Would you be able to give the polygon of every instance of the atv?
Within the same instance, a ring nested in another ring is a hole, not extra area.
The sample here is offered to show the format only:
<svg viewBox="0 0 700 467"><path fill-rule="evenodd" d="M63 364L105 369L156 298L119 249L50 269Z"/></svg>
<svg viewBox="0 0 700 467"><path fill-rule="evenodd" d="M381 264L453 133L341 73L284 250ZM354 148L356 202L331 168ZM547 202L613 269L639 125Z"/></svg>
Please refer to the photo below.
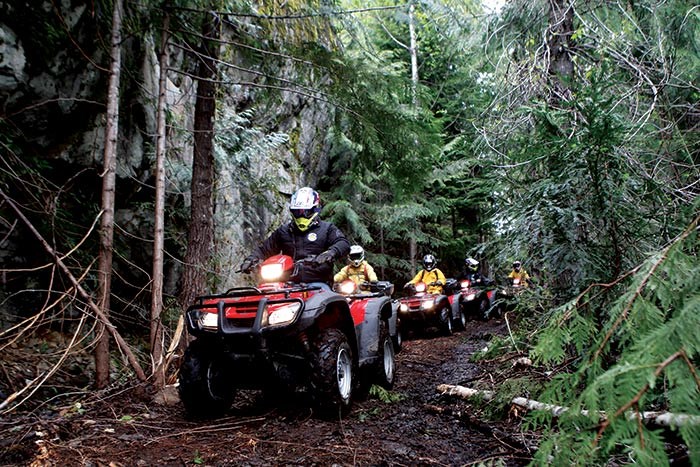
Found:
<svg viewBox="0 0 700 467"><path fill-rule="evenodd" d="M527 283L523 283L520 278L508 278L507 281L508 281L507 285L498 291L498 297L502 304L502 309L511 310L515 308L517 297L528 287Z"/></svg>
<svg viewBox="0 0 700 467"><path fill-rule="evenodd" d="M339 283L334 284L334 290L347 298L352 313L361 308L373 307L377 307L381 308L387 306L387 300L392 308L392 313L388 320L389 333L394 345L394 350L396 353L400 352L402 344L402 338L398 324L398 301L391 299L394 290L394 286L391 282L383 281L362 282L357 284L349 278Z"/></svg>
<svg viewBox="0 0 700 467"><path fill-rule="evenodd" d="M366 387L376 383L388 388L392 386L395 374L393 343L389 334L389 323L392 313L391 300L364 301L365 306L351 307L347 297L321 287L293 281L300 275L305 263L315 261L313 257L295 261L287 255L274 255L258 266L260 281L258 287L235 287L221 294L201 296L185 312L188 331L195 337L186 350L180 367L179 394L188 415L196 417L210 417L224 414L230 408L239 389L257 389L274 393L280 389L308 394L322 415L345 415L353 402L353 392L362 385Z"/></svg>
<svg viewBox="0 0 700 467"><path fill-rule="evenodd" d="M399 299L399 311L398 315L401 329L414 330L437 327L443 335L448 336L452 334L456 327L463 329L466 321L460 310L459 301L460 294L431 294L426 292L428 286L436 283L428 284L419 281L411 289L409 296Z"/></svg>
<svg viewBox="0 0 700 467"><path fill-rule="evenodd" d="M460 302L462 311L465 316L482 320L486 320L492 317L500 317L502 313L502 301L497 299L498 296L497 289L493 286L492 281L485 281L478 285L469 279L462 279L460 283L461 298Z"/></svg>

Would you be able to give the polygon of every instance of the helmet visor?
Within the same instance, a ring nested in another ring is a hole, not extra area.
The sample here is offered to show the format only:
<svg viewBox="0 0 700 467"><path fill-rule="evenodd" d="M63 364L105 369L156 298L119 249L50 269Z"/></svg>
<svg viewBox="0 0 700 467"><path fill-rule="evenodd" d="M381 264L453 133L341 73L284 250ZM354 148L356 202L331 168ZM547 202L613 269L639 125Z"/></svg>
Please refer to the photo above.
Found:
<svg viewBox="0 0 700 467"><path fill-rule="evenodd" d="M358 261L362 260L363 255L360 251L359 253L350 253L349 255L349 259L353 261Z"/></svg>
<svg viewBox="0 0 700 467"><path fill-rule="evenodd" d="M290 209L292 216L296 219L302 218L311 219L317 211L317 210L316 206L311 208L303 209Z"/></svg>

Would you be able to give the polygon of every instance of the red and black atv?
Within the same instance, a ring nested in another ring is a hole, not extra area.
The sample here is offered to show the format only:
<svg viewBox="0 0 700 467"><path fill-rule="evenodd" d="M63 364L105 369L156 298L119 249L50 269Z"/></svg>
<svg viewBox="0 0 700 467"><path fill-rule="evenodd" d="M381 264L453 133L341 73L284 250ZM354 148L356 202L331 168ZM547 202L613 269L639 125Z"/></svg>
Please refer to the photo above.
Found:
<svg viewBox="0 0 700 467"><path fill-rule="evenodd" d="M352 313L361 308L376 307L383 308L389 305L392 309L392 314L387 320L390 336L394 344L394 350L396 353L400 352L402 344L402 338L398 323L398 301L391 298L394 291L394 286L391 282L383 281L364 282L357 284L349 278L339 283L334 284L334 290L347 297L350 307Z"/></svg>
<svg viewBox="0 0 700 467"><path fill-rule="evenodd" d="M528 288L528 284L519 278L507 278L507 285L498 291L498 297L502 304L502 309L507 310L515 309L517 298L524 290Z"/></svg>
<svg viewBox="0 0 700 467"><path fill-rule="evenodd" d="M452 334L455 329L464 329L466 320L460 309L460 293L449 293L452 288L448 286L443 289L448 295L427 293L427 286L436 284L427 284L423 282L418 282L411 289L411 295L400 299L398 316L401 329L406 330L424 330L431 327L437 327L443 335L448 336Z"/></svg>
<svg viewBox="0 0 700 467"><path fill-rule="evenodd" d="M222 294L198 297L196 303L186 310L186 319L189 332L197 338L187 348L180 367L179 393L188 415L209 417L224 414L232 405L237 389L258 389L274 391L281 387L291 391L308 392L319 409L325 415L344 414L353 401L353 391L361 386L367 387L374 383L390 388L394 382L395 368L393 345L389 332L389 323L392 313L391 300L360 301L351 308L346 296L315 286L293 282L309 258L295 262L289 256L276 255L263 262L259 268L260 286L231 288Z"/></svg>
<svg viewBox="0 0 700 467"><path fill-rule="evenodd" d="M486 320L492 317L499 318L502 314L502 301L498 299L498 291L493 285L492 281L480 281L478 284L470 279L463 279L459 282L461 294L461 306L463 314L467 317L474 318L481 320Z"/></svg>

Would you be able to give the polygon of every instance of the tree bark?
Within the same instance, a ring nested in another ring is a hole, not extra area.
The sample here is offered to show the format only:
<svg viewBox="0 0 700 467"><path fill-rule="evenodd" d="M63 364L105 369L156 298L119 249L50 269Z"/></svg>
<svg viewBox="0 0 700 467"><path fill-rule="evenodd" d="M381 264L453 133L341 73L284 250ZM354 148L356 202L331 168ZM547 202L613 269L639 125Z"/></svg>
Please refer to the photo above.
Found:
<svg viewBox="0 0 700 467"><path fill-rule="evenodd" d="M573 78L573 62L570 50L572 41L574 14L574 7L570 0L549 0L549 13L548 42L549 64L548 69L553 81L555 93L554 100L558 101L567 99L570 93L569 89Z"/></svg>
<svg viewBox="0 0 700 467"><path fill-rule="evenodd" d="M105 130L105 138L103 168L102 205L103 214L101 219L99 260L98 265L99 288L98 303L101 311L105 316L109 318L111 286L112 257L114 230L114 216L117 142L119 123L119 86L121 66L120 46L121 42L121 27L123 7L122 0L114 1L111 43L111 63L108 89L107 120ZM109 383L110 361L110 350L109 335L105 330L105 323L99 322L96 330L97 342L95 349L95 387L104 389Z"/></svg>
<svg viewBox="0 0 700 467"><path fill-rule="evenodd" d="M191 216L180 297L181 304L184 308L192 303L196 295L206 292L206 272L212 255L213 241L213 203L212 199L214 178L214 168L213 145L215 116L216 70L216 61L218 57L218 44L207 39L218 39L218 19L212 11L207 16L203 25L203 39L197 75L198 79L194 121L194 146L191 191Z"/></svg>
<svg viewBox="0 0 700 467"><path fill-rule="evenodd" d="M648 411L642 412L628 411L625 416L631 420L639 419L644 422L664 426L700 425L700 415L684 414L666 412ZM437 386L437 390L442 394L455 395L466 400L477 396L487 401L492 400L495 396L495 392L484 390L478 390L457 385L442 384ZM539 410L548 411L555 416L559 416L563 413L569 410L569 408L545 403L522 397L516 397L511 400L511 404L521 407L528 410ZM607 418L605 412L598 412L601 421ZM581 414L586 416L590 413L586 410L581 410Z"/></svg>
<svg viewBox="0 0 700 467"><path fill-rule="evenodd" d="M414 16L415 6L412 2L409 6L409 26L410 44L409 51L411 59L411 80L412 102L415 109L418 107L418 99L417 90L419 78L418 71L417 53L418 47L415 29L415 21ZM414 232L409 241L409 248L411 271L411 278L417 273L417 246L416 233L418 229L414 222Z"/></svg>
<svg viewBox="0 0 700 467"><path fill-rule="evenodd" d="M154 219L154 235L150 331L150 339L152 370L154 377L154 387L161 388L165 383L165 376L161 370L163 357L163 331L161 317L163 306L163 270L164 258L163 254L164 236L165 169L166 145L166 107L167 73L169 61L168 45L169 15L166 11L163 27L159 64L160 70L157 112L156 166L155 177L156 193Z"/></svg>

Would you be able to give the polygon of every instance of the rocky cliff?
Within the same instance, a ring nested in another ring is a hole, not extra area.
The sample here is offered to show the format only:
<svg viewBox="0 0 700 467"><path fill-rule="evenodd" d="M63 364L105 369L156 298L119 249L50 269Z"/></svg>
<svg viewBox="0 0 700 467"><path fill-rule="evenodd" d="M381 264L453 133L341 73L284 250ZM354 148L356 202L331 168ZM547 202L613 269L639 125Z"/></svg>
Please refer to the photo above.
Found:
<svg viewBox="0 0 700 467"><path fill-rule="evenodd" d="M0 137L2 156L2 181L10 195L26 208L41 230L62 254L79 244L79 249L72 257L74 267L83 271L97 254L97 232L89 230L99 211L108 70L108 46L111 12L99 10L99 3L77 1L43 2L31 7L27 2L0 3ZM215 286L230 287L242 280L232 272L246 253L286 216L286 199L298 185L314 185L328 169L328 131L332 117L330 105L298 92L295 83L309 79L308 67L283 55L251 54L233 42L255 41L268 47L288 41L284 28L234 27L224 21L220 97L217 106L215 211L216 215L216 259L212 267ZM147 317L147 292L151 256L155 115L159 68L155 46L160 40L160 25L147 22L157 15L130 5L127 10L122 56L115 249L116 308L139 308L139 314ZM168 123L166 243L166 294L175 296L186 234L192 154L192 121L196 84L190 76L193 60L180 36L171 39L171 60L168 73ZM15 268L35 267L48 261L37 243L2 204L3 223L0 227L0 259L3 264L3 296L12 297L5 306L28 314L42 293L15 293L47 282L49 273L11 272ZM320 42L333 43L330 36ZM318 40L319 28L312 31Z"/></svg>

